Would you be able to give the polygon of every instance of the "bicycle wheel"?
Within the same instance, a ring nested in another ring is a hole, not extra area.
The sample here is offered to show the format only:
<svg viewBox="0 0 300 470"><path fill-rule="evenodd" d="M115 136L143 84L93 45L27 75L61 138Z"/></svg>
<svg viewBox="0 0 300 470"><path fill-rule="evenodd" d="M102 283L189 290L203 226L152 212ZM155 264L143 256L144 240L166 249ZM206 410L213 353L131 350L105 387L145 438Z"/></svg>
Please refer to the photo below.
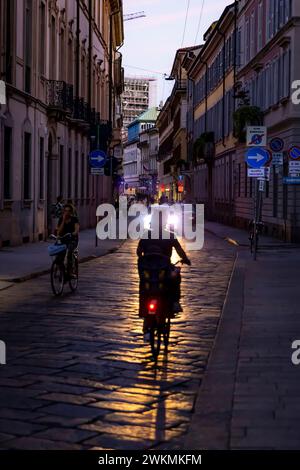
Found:
<svg viewBox="0 0 300 470"><path fill-rule="evenodd" d="M75 292L78 286L78 260L76 256L73 261L73 264L72 271L70 274L69 285L72 292Z"/></svg>
<svg viewBox="0 0 300 470"><path fill-rule="evenodd" d="M169 343L170 332L171 322L170 318L169 317L166 321L163 332L163 335L165 348L167 348Z"/></svg>
<svg viewBox="0 0 300 470"><path fill-rule="evenodd" d="M65 278L65 273L64 264L59 262L56 260L54 260L51 267L51 285L53 293L56 296L61 296L63 292L64 288Z"/></svg>
<svg viewBox="0 0 300 470"><path fill-rule="evenodd" d="M158 356L160 351L161 339L161 331L160 327L154 326L150 328L150 341L152 354L155 360L156 360Z"/></svg>

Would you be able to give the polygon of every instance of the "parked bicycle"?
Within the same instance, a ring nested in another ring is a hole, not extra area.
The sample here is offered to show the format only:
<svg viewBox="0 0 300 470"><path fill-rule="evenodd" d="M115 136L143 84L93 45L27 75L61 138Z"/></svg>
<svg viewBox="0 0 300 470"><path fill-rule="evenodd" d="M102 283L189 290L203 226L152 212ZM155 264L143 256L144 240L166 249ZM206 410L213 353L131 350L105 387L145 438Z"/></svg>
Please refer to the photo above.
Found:
<svg viewBox="0 0 300 470"><path fill-rule="evenodd" d="M51 235L51 239L55 240L55 244L48 247L48 252L51 257L54 257L51 267L51 285L54 296L61 296L63 293L65 284L68 283L72 292L75 292L78 286L78 247L71 249L69 245L72 240L73 236L69 233L61 237L58 237L54 235Z"/></svg>
<svg viewBox="0 0 300 470"><path fill-rule="evenodd" d="M254 259L256 259L256 254L258 250L259 237L263 232L263 226L264 226L263 222L259 221L252 220L249 224L249 234L250 248L250 252L254 255Z"/></svg>

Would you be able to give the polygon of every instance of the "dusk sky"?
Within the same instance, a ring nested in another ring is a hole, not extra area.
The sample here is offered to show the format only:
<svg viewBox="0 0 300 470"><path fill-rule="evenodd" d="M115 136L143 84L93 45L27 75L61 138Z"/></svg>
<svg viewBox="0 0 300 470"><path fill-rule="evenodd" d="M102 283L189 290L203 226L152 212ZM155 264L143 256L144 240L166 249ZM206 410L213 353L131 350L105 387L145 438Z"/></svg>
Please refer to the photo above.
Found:
<svg viewBox="0 0 300 470"><path fill-rule="evenodd" d="M181 47L185 47L203 43L203 34L214 20L218 19L225 7L233 1L226 0L124 0L124 14L145 11L146 17L124 22L125 34L125 41L122 50L124 67L126 76L150 76L158 78L158 102L167 98L174 83L163 79L163 73L170 73L176 50ZM189 6L185 32L184 27L188 4ZM199 21L202 10L200 25Z"/></svg>

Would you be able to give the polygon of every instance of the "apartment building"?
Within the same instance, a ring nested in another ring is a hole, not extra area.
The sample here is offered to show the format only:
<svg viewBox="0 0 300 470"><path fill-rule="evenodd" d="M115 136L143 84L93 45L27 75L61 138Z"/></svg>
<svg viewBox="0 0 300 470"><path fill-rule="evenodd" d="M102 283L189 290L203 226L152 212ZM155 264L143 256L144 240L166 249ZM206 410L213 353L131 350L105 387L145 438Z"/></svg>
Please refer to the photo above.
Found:
<svg viewBox="0 0 300 470"><path fill-rule="evenodd" d="M118 112L122 90L122 71L121 56L117 49L123 43L123 27L122 2L118 0L0 0L0 79L6 81L7 103L0 106L0 246L7 246L45 239L56 224L51 215L51 208L59 194L65 199L72 199L77 207L82 228L94 226L97 204L111 199L111 180L107 177L91 175L87 159L92 143L94 147L107 140L115 147L120 141L121 116Z"/></svg>
<svg viewBox="0 0 300 470"><path fill-rule="evenodd" d="M186 197L190 191L189 178L186 173L188 169L187 146L187 73L184 65L184 61L187 54L192 54L198 50L199 46L183 48L177 50L171 71L170 78L174 80L174 85L170 96L166 101L159 115L156 123L159 133L159 152L158 157L159 163L158 170L159 192L159 196L167 196L170 200L179 201ZM180 192L182 187L186 188L184 192Z"/></svg>
<svg viewBox="0 0 300 470"><path fill-rule="evenodd" d="M154 162L154 158L156 159L158 148L157 137L157 133L155 129L155 124L159 111L157 107L153 107L143 113L128 126L128 139L124 147L123 163L125 190L126 194L131 195L141 193L147 193L152 185L156 185L157 166Z"/></svg>
<svg viewBox="0 0 300 470"><path fill-rule="evenodd" d="M263 198L262 218L267 233L286 240L300 240L299 199L299 186L284 185L284 177L288 175L288 151L294 145L299 145L299 107L291 101L292 82L299 79L298 41L300 4L293 0L239 0L227 6L218 21L213 23L204 36L204 44L193 59L186 56L184 62L188 78L187 107L187 143L188 161L192 162L192 194L197 201L205 203L207 218L246 228L254 215L254 203L256 191L255 180L248 177L245 155L247 150L245 140L245 130L247 125L265 124L268 132L267 149L274 136L284 140L284 164L278 168L271 167L270 181L266 182Z"/></svg>
<svg viewBox="0 0 300 470"><path fill-rule="evenodd" d="M127 139L127 128L129 124L133 122L136 118L149 109L157 106L157 81L155 78L139 77L125 77L124 82L124 91L122 95L122 101L123 123Z"/></svg>

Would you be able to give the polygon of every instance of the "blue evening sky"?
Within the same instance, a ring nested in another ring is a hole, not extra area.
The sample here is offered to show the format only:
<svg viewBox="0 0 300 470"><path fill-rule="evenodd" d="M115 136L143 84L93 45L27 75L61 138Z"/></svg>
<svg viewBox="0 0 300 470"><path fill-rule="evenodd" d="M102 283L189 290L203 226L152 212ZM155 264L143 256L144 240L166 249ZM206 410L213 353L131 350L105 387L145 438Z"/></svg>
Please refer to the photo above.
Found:
<svg viewBox="0 0 300 470"><path fill-rule="evenodd" d="M170 73L176 50L181 47L191 46L203 43L203 34L208 28L212 22L219 18L225 7L233 1L226 0L193 0L123 0L124 14L145 11L146 17L124 22L125 36L124 45L121 49L126 76L149 76L158 78L158 102L167 98L174 83L163 79L162 73ZM189 8L185 34L183 39L184 26L188 2ZM202 14L198 35L197 32L201 10Z"/></svg>

